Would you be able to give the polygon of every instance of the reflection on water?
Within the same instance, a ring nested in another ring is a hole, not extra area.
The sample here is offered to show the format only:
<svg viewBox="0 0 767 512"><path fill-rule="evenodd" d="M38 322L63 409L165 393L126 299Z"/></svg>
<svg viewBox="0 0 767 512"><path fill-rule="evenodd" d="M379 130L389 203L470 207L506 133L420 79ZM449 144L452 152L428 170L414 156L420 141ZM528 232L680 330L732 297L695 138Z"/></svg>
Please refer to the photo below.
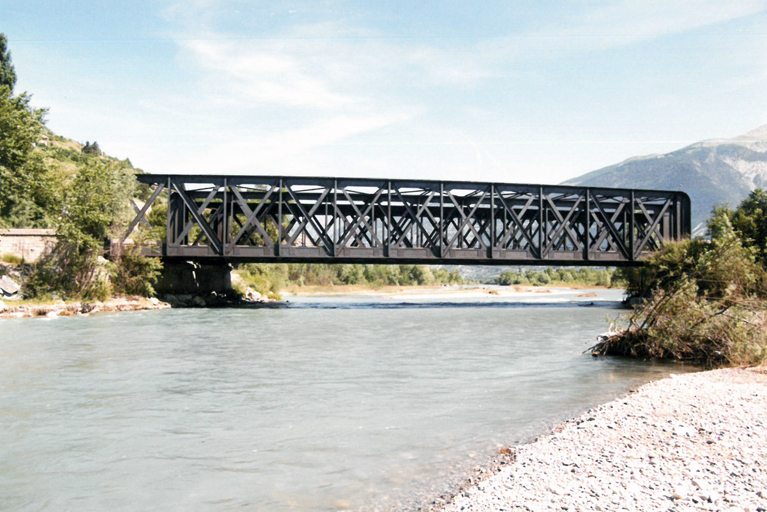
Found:
<svg viewBox="0 0 767 512"><path fill-rule="evenodd" d="M274 310L225 309L149 312L49 320L9 320L0 324L0 510L318 510L394 508L443 490L503 445L531 438L565 418L667 371L669 367L581 355L583 351L606 326L606 316L614 316L618 292L601 292L597 298L579 298L571 291L540 297L445 297L292 299L289 308Z"/></svg>

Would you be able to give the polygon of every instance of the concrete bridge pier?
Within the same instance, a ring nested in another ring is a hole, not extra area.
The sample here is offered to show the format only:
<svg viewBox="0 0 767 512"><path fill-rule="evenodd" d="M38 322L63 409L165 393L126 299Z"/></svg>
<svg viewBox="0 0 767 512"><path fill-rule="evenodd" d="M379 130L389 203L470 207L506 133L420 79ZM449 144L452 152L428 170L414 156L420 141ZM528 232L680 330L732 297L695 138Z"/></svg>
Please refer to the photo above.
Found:
<svg viewBox="0 0 767 512"><path fill-rule="evenodd" d="M179 305L194 305L201 306L208 305L212 302L221 302L230 296L232 291L231 274L232 267L229 263L205 264L189 261L165 260L163 270L155 288L158 295L165 298L173 305L174 300Z"/></svg>

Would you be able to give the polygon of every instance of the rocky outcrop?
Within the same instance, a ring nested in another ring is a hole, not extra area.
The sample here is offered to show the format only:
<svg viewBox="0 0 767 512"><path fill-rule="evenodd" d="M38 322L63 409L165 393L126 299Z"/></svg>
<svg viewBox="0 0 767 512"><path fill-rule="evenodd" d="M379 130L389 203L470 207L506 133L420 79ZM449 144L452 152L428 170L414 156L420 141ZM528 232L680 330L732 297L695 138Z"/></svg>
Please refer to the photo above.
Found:
<svg viewBox="0 0 767 512"><path fill-rule="evenodd" d="M233 293L221 294L214 292L205 295L199 294L167 294L163 296L163 300L174 308L189 308L222 307L254 306L263 305L273 305L280 304L276 301L264 297L254 290L247 288L245 297L241 298Z"/></svg>
<svg viewBox="0 0 767 512"><path fill-rule="evenodd" d="M0 277L0 299L11 300L20 298L21 286L8 275L4 275Z"/></svg>

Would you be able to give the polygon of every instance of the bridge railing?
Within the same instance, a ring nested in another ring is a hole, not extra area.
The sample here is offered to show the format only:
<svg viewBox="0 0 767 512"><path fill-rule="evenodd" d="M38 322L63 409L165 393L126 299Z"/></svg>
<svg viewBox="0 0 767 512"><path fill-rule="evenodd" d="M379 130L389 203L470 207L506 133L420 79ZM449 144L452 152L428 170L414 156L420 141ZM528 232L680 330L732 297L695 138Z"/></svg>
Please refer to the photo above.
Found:
<svg viewBox="0 0 767 512"><path fill-rule="evenodd" d="M530 264L611 265L632 264L667 240L690 236L690 198L682 192L495 183L347 178L163 175L138 175L137 180L153 189L144 206L134 205L136 216L122 240L146 223L147 213L162 200L167 206L162 256L172 258L265 262L270 261L316 262Z"/></svg>

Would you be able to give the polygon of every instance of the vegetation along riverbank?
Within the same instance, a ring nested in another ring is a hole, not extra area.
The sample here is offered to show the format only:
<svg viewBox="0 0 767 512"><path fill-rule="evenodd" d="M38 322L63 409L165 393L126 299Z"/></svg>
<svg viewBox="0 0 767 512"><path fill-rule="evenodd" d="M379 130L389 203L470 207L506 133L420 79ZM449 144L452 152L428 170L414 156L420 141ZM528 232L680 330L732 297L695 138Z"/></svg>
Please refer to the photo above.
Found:
<svg viewBox="0 0 767 512"><path fill-rule="evenodd" d="M717 208L707 225L711 240L699 239L669 243L648 259L642 267L620 270L629 294L642 301L625 320L619 321L615 333L604 337L592 350L595 355L615 355L688 361L710 365L757 365L767 360L767 275L764 268L767 263L767 192L757 189L735 209Z"/></svg>

